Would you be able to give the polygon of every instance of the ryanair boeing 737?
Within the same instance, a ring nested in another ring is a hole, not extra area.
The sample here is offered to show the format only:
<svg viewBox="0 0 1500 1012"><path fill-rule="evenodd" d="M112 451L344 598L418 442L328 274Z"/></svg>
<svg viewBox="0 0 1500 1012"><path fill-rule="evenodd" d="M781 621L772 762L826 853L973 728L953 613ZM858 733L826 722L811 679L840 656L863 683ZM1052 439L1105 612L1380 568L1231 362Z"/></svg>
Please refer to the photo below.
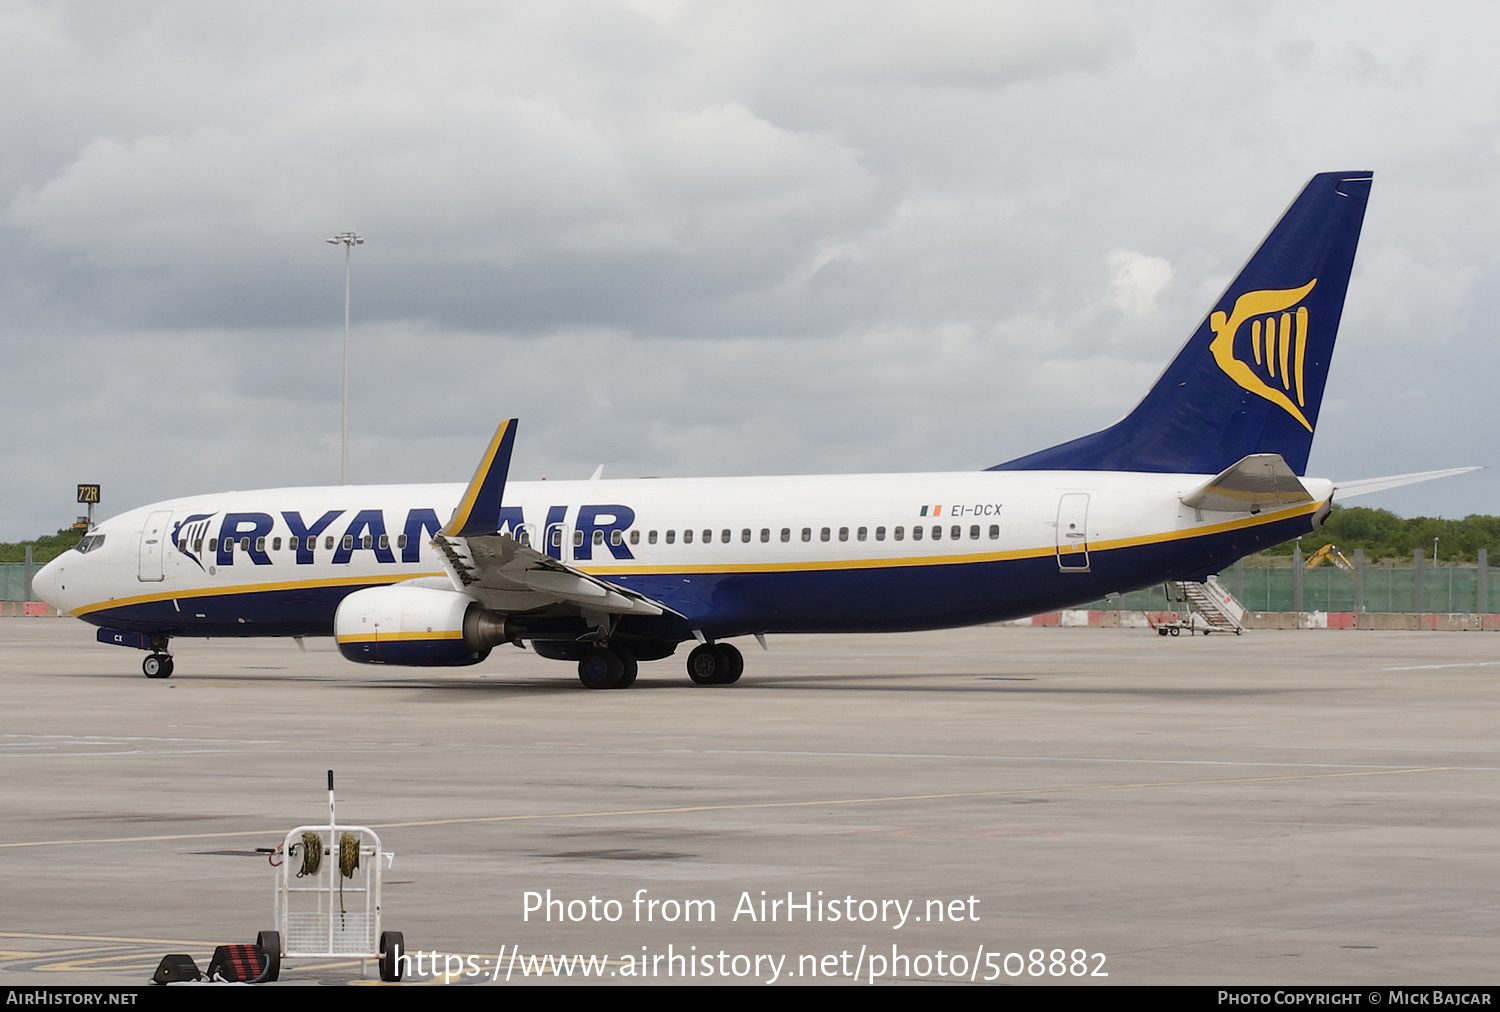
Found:
<svg viewBox="0 0 1500 1012"><path fill-rule="evenodd" d="M1244 556L1313 531L1339 497L1449 474L1448 470L1344 484L1304 476L1371 182L1368 171L1314 176L1137 408L1110 428L977 472L908 474L506 483L517 421L500 424L469 485L293 488L182 498L140 508L103 522L36 576L34 589L48 603L98 626L99 641L149 650L143 666L148 677L170 677L172 637L334 635L344 657L363 663L445 666L475 664L502 642L528 645L542 656L576 662L584 686L601 689L631 686L639 662L666 658L688 641L687 672L697 684L729 684L740 678L744 660L730 639L775 633L892 631L947 628L1014 618L1088 602L1169 579L1201 579Z"/></svg>

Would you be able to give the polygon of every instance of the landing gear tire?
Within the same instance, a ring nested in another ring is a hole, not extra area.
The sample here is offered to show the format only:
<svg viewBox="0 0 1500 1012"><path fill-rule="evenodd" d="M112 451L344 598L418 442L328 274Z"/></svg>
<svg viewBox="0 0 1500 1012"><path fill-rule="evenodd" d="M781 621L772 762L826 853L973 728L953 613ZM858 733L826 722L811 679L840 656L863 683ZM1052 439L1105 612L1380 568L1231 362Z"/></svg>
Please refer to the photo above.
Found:
<svg viewBox="0 0 1500 1012"><path fill-rule="evenodd" d="M738 681L744 670L744 659L742 654L734 645L727 644L717 644L717 648L724 656L726 664L723 674L716 684L732 684Z"/></svg>
<svg viewBox="0 0 1500 1012"><path fill-rule="evenodd" d="M731 684L738 680L743 670L743 657L736 647L728 644L701 644L690 653L686 663L690 679L697 685L716 685Z"/></svg>
<svg viewBox="0 0 1500 1012"><path fill-rule="evenodd" d="M405 951L403 934L398 931L382 931L379 940L379 970L381 980L387 982L400 982L403 976L403 970L400 957Z"/></svg>
<svg viewBox="0 0 1500 1012"><path fill-rule="evenodd" d="M635 682L638 672L638 662L634 655L627 652L621 651L618 655L623 667L622 675L614 687L618 689L630 688Z"/></svg>
<svg viewBox="0 0 1500 1012"><path fill-rule="evenodd" d="M143 660L142 669L145 676L152 679L162 679L169 678L173 672L173 660L170 655L159 653L151 653Z"/></svg>
<svg viewBox="0 0 1500 1012"><path fill-rule="evenodd" d="M687 659L687 670L690 678L695 684L702 685L717 684L717 678L724 665L723 655L717 651L713 645L701 644L692 650Z"/></svg>
<svg viewBox="0 0 1500 1012"><path fill-rule="evenodd" d="M606 648L597 648L590 651L579 661L578 668L579 679L585 687L592 689L608 689L617 687L625 675L625 666L619 654Z"/></svg>
<svg viewBox="0 0 1500 1012"><path fill-rule="evenodd" d="M279 931L260 931L257 936L256 945L261 951L266 961L265 967L255 982L269 982L279 980L280 959L282 949Z"/></svg>

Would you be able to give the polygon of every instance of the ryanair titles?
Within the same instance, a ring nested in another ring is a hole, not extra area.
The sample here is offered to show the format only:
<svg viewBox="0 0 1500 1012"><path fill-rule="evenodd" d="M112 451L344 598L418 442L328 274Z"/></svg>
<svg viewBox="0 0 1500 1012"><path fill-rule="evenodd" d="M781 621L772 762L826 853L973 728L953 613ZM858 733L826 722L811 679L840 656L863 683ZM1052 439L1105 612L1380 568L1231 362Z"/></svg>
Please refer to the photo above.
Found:
<svg viewBox="0 0 1500 1012"><path fill-rule="evenodd" d="M436 510L422 507L409 509L403 518L388 523L384 509L329 510L313 518L291 509L275 515L262 512L226 512L222 514L197 514L181 520L173 527L172 542L178 551L202 567L206 561L220 567L234 565L238 556L256 566L273 564L267 549L274 550L286 536L297 565L312 565L319 560L346 565L360 552L367 552L380 564L413 563L420 561L422 546L442 529ZM501 508L499 533L507 534L560 560L565 536L572 538L572 559L591 560L596 547L609 552L616 559L633 559L623 534L635 522L634 510L619 504L580 505L571 525L566 525L567 506L549 506L543 525L527 524L522 507Z"/></svg>

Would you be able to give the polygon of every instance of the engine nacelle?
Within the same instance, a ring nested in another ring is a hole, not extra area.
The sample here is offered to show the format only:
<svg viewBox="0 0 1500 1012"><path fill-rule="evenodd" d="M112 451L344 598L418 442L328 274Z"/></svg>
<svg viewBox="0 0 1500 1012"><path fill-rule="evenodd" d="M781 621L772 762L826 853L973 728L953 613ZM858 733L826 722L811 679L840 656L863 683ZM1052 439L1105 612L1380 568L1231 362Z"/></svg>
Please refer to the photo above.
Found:
<svg viewBox="0 0 1500 1012"><path fill-rule="evenodd" d="M407 585L363 589L345 597L336 611L333 631L341 653L350 661L417 666L463 666L483 661L493 646L508 639L504 618L486 611L477 600L455 591Z"/></svg>

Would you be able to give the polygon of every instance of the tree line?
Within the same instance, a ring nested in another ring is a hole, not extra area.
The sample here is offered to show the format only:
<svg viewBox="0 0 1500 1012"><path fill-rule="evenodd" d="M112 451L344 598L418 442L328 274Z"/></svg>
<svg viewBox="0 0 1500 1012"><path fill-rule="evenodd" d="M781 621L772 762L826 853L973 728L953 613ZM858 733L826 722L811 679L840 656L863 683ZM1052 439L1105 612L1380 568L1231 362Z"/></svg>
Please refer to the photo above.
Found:
<svg viewBox="0 0 1500 1012"><path fill-rule="evenodd" d="M1363 549L1367 562L1392 561L1411 561L1415 549L1421 549L1429 565L1433 559L1434 537L1437 541L1437 560L1441 563L1476 563L1480 548L1489 549L1491 563L1500 566L1500 557L1495 551L1500 545L1500 517L1474 514L1460 519L1422 517L1402 518L1387 510L1335 505L1323 528L1300 539L1304 557L1331 543L1352 560L1354 549ZM1266 556L1291 556L1295 544L1290 542L1259 553Z"/></svg>

